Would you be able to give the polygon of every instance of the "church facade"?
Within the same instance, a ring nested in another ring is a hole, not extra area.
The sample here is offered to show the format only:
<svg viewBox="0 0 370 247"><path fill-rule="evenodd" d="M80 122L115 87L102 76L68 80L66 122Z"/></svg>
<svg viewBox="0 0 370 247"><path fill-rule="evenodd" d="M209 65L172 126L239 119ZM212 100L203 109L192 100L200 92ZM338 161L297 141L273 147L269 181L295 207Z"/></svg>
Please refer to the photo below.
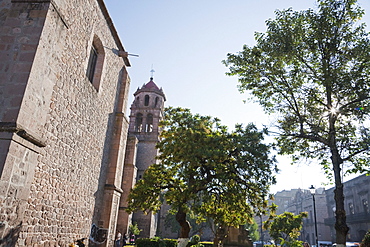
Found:
<svg viewBox="0 0 370 247"><path fill-rule="evenodd" d="M81 0L77 2L72 0L1 0L0 5L0 246L66 246L80 238L90 238L90 246L112 246L117 224L119 205L123 191L121 187L129 122L124 113L127 106L128 93L130 81L126 68L131 65L106 8L103 0Z"/></svg>

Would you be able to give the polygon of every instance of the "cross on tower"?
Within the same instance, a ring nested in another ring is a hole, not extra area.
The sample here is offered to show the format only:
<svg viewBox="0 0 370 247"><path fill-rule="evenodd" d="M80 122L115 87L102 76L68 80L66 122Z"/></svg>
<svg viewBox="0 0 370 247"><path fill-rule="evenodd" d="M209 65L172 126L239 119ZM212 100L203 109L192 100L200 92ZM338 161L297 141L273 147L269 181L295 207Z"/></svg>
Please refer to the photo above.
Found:
<svg viewBox="0 0 370 247"><path fill-rule="evenodd" d="M152 69L150 70L151 74L151 80L153 80L153 76L155 71L153 68L153 64L152 66Z"/></svg>

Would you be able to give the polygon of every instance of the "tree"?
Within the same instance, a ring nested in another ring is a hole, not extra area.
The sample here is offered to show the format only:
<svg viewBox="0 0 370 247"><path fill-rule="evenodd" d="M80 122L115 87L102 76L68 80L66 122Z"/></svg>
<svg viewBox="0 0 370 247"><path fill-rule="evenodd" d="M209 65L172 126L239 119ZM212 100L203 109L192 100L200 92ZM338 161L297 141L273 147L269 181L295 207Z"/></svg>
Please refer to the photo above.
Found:
<svg viewBox="0 0 370 247"><path fill-rule="evenodd" d="M284 213L273 217L268 220L265 225L266 228L269 229L269 233L276 245L278 243L290 247L298 247L302 246L302 241L297 240L300 234L302 227L303 222L303 218L308 216L307 212L302 212L298 215L294 215L293 213L289 212L284 212Z"/></svg>
<svg viewBox="0 0 370 247"><path fill-rule="evenodd" d="M164 119L161 123L162 128L161 139L157 146L159 150L158 163L151 165L145 172L142 179L138 181L129 196L128 212L131 212L138 209L148 211L158 211L162 202L158 199L161 195L176 213L176 219L181 227L180 238L189 238L190 226L186 219L186 214L193 213L199 222L210 218L218 228L243 225L252 219L253 210L258 209L262 211L267 207L268 192L271 184L276 183L272 172L276 170L275 159L269 155L270 147L262 142L266 129L260 132L253 124L249 124L245 128L241 125L236 125L235 130L228 132L227 128L221 125L218 119L191 113L189 109L175 108L165 108Z"/></svg>
<svg viewBox="0 0 370 247"><path fill-rule="evenodd" d="M237 54L228 54L224 64L229 67L228 75L238 75L240 92L249 91L267 113L278 113L278 120L276 124L278 134L276 138L280 154L292 155L294 163L299 157L319 160L323 166L328 177L334 178L335 187L336 217L335 227L337 244L345 245L348 229L344 205L343 184L341 178L341 164L350 166L348 172L356 173L368 171L370 134L367 120L370 112L369 103L370 88L369 84L370 74L370 51L369 34L365 32L365 25L356 23L365 12L356 5L356 0L318 0L318 11L308 10L296 12L291 9L276 12L276 20L267 20L267 33L256 33L257 44L253 47L244 46L242 51Z"/></svg>
<svg viewBox="0 0 370 247"><path fill-rule="evenodd" d="M255 220L254 218L253 221L251 223L247 223L245 226L245 228L249 230L249 237L250 237L252 242L254 242L260 239L259 228L258 230L258 225Z"/></svg>
<svg viewBox="0 0 370 247"><path fill-rule="evenodd" d="M190 214L187 214L187 220L189 223L191 228L190 235L197 234L201 234L204 228L206 228L213 224L208 220L204 222L197 222L195 218ZM180 228L180 226L176 220L175 217L176 212L172 213L174 212L169 211L166 215L164 219L165 224L164 225L166 228L171 230L171 232L175 233L179 232Z"/></svg>

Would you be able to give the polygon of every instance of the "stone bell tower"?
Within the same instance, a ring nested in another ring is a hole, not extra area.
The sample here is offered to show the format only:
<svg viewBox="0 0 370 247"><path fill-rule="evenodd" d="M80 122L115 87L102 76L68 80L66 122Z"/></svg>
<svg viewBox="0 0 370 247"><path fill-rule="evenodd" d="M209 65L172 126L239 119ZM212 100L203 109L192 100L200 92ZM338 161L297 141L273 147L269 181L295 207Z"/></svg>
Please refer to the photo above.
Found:
<svg viewBox="0 0 370 247"><path fill-rule="evenodd" d="M131 106L131 110L129 124L128 136L122 185L123 192L120 205L119 222L116 228L125 234L129 224L136 222L141 230L140 237L154 237L157 229L157 219L156 215L150 214L145 215L141 212L136 212L132 215L128 215L124 210L127 206L127 198L131 188L133 187L137 180L141 179L145 170L152 164L156 163L156 157L158 153L156 146L159 140L159 122L163 117L164 103L166 99L163 90L156 85L151 77L149 82L145 84L134 93L135 98Z"/></svg>

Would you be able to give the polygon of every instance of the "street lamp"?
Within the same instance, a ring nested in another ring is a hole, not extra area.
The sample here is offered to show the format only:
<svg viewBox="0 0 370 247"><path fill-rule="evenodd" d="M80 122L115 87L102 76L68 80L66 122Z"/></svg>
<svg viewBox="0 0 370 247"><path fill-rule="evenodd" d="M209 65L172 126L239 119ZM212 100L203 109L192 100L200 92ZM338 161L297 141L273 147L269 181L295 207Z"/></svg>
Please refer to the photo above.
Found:
<svg viewBox="0 0 370 247"><path fill-rule="evenodd" d="M262 213L259 214L260 218L260 224L261 222L260 231L260 235L261 247L265 246L264 245L264 239L262 238L264 238L263 234L263 230L262 225L263 225L262 218Z"/></svg>
<svg viewBox="0 0 370 247"><path fill-rule="evenodd" d="M315 197L315 188L312 184L311 187L309 189L312 195L313 200L314 216L315 232L315 239L316 247L320 247L318 245L318 240L317 227L316 214Z"/></svg>

